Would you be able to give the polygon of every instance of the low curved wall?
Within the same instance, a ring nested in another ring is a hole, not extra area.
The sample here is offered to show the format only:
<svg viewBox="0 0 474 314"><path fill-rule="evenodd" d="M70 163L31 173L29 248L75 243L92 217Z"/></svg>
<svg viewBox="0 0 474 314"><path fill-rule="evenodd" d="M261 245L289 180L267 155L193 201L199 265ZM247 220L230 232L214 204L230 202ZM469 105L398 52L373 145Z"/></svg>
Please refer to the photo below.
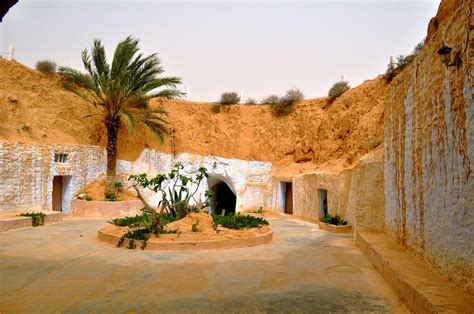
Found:
<svg viewBox="0 0 474 314"><path fill-rule="evenodd" d="M109 201L88 201L76 199L71 202L72 215L79 217L104 218L122 218L126 216L134 216L141 213L143 206L142 202L139 200L117 201L113 202Z"/></svg>
<svg viewBox="0 0 474 314"><path fill-rule="evenodd" d="M202 241L192 241L178 242L174 241L166 242L162 241L158 242L151 240L147 242L145 250L175 251L192 251L196 250L219 249L240 248L256 246L268 243L273 239L273 231L271 228L269 232L251 237L245 238L226 239L224 240L220 239L214 241L210 240ZM118 235L105 232L103 228L98 230L98 236L99 240L113 245L117 244L120 238ZM126 248L129 244L129 240L125 238L122 247ZM138 249L141 245L141 241L135 241Z"/></svg>

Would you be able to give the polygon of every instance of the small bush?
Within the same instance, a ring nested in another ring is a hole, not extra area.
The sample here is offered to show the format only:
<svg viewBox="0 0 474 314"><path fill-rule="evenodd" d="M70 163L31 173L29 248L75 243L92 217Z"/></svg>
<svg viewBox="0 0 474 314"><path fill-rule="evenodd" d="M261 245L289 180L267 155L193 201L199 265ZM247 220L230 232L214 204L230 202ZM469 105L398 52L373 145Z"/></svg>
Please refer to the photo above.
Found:
<svg viewBox="0 0 474 314"><path fill-rule="evenodd" d="M225 105L237 104L240 102L240 98L237 93L233 92L226 92L221 95L219 102L219 103Z"/></svg>
<svg viewBox="0 0 474 314"><path fill-rule="evenodd" d="M146 223L146 222L151 221L151 215L145 214L141 215L137 215L133 217L116 218L107 222L113 224L120 227L127 226L132 228L135 227L139 227L147 224Z"/></svg>
<svg viewBox="0 0 474 314"><path fill-rule="evenodd" d="M384 77L385 78L387 82L389 82L399 73L407 66L414 61L415 57L417 56L424 46L425 42L425 39L424 39L416 45L413 50L412 53L405 56L400 54L397 58L396 62L395 62L391 59L387 67Z"/></svg>
<svg viewBox="0 0 474 314"><path fill-rule="evenodd" d="M335 214L334 216L328 213L327 213L323 219L321 221L328 224L337 225L335 226L343 225L347 225L347 221L343 220L338 214Z"/></svg>
<svg viewBox="0 0 474 314"><path fill-rule="evenodd" d="M214 214L212 215L215 225L221 225L226 228L233 229L238 229L236 230L247 228L259 228L264 225L270 224L264 219L259 217L255 217L248 215L233 214L223 215L218 215Z"/></svg>
<svg viewBox="0 0 474 314"><path fill-rule="evenodd" d="M296 89L289 89L284 96L279 99L278 103L274 104L272 108L272 113L277 116L286 115L292 112L294 107L294 104L303 99L304 99L304 95L303 94L300 90Z"/></svg>
<svg viewBox="0 0 474 314"><path fill-rule="evenodd" d="M117 196L114 194L108 194L106 195L105 196L105 200L108 201L117 201Z"/></svg>
<svg viewBox="0 0 474 314"><path fill-rule="evenodd" d="M84 196L84 199L87 201L92 201L93 199L93 197L91 195L87 194Z"/></svg>
<svg viewBox="0 0 474 314"><path fill-rule="evenodd" d="M44 219L46 215L43 213L36 213L32 212L30 213L26 212L28 213L21 213L17 216L31 217L32 219L32 226L35 227L44 225Z"/></svg>
<svg viewBox="0 0 474 314"><path fill-rule="evenodd" d="M271 95L267 97L263 99L262 99L261 103L263 104L272 105L278 104L281 98L276 95Z"/></svg>
<svg viewBox="0 0 474 314"><path fill-rule="evenodd" d="M41 60L36 63L36 70L37 70L45 74L51 74L56 72L56 68L57 66L55 62L48 60Z"/></svg>
<svg viewBox="0 0 474 314"><path fill-rule="evenodd" d="M348 90L350 89L349 83L345 81L341 81L336 83L329 89L328 96L333 100L340 96Z"/></svg>

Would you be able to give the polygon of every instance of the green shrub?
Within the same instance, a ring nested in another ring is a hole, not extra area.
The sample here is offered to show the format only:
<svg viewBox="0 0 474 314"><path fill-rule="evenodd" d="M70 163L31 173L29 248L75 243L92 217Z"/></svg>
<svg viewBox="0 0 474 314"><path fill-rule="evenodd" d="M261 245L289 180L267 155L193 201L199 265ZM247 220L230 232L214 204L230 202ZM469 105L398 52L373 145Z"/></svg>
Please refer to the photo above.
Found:
<svg viewBox="0 0 474 314"><path fill-rule="evenodd" d="M36 63L36 70L37 70L45 74L51 74L56 72L56 68L57 66L55 62L48 60L41 60Z"/></svg>
<svg viewBox="0 0 474 314"><path fill-rule="evenodd" d="M238 94L234 92L226 92L221 95L219 102L219 103L225 105L237 104L240 102L240 98Z"/></svg>
<svg viewBox="0 0 474 314"><path fill-rule="evenodd" d="M343 220L338 214L335 214L334 216L328 213L327 213L323 219L321 221L328 224L337 225L335 226L342 225L347 225L347 221Z"/></svg>
<svg viewBox="0 0 474 314"><path fill-rule="evenodd" d="M219 215L213 214L212 216L215 225L221 225L226 228L233 229L238 229L238 230L246 228L259 228L264 225L270 224L265 219L248 215L232 214L223 215Z"/></svg>
<svg viewBox="0 0 474 314"><path fill-rule="evenodd" d="M396 62L395 62L391 59L387 67L384 77L385 78L387 82L389 82L399 73L407 66L414 61L415 57L417 56L424 46L425 42L425 39L424 39L416 45L411 53L405 56L400 54L397 58Z"/></svg>
<svg viewBox="0 0 474 314"><path fill-rule="evenodd" d="M336 82L330 89L328 93L328 96L333 100L340 96L348 90L350 89L348 82L344 81L339 81L341 82Z"/></svg>
<svg viewBox="0 0 474 314"><path fill-rule="evenodd" d="M127 226L132 228L135 227L145 226L147 221L151 221L151 215L147 214L143 214L141 215L137 215L133 217L116 218L108 222L115 225L120 227Z"/></svg>
<svg viewBox="0 0 474 314"><path fill-rule="evenodd" d="M262 104L273 105L278 104L281 98L276 95L271 95L269 96L264 98L261 102Z"/></svg>
<svg viewBox="0 0 474 314"><path fill-rule="evenodd" d="M106 195L105 196L105 200L108 201L117 201L117 196L114 194L108 194Z"/></svg>
<svg viewBox="0 0 474 314"><path fill-rule="evenodd" d="M184 166L180 163L176 163L174 168L168 174L159 174L154 177L149 178L146 173L130 176L129 180L143 204L145 213L150 213L152 217L151 229L156 233L160 232L161 227L156 219L159 215L154 207L150 205L144 200L138 187L145 188L157 193L163 197L159 204L159 208L161 208L162 212L170 216L174 220L178 220L185 217L190 213L195 212L199 212L208 206L208 201L212 195L212 191L205 191L203 196L197 194L201 183L203 179L208 177L207 168L201 167L197 170L197 174L193 176L189 176L183 173Z"/></svg>
<svg viewBox="0 0 474 314"><path fill-rule="evenodd" d="M91 195L87 194L84 196L84 199L87 201L92 201L93 199L93 197Z"/></svg>
<svg viewBox="0 0 474 314"><path fill-rule="evenodd" d="M35 227L44 225L44 219L46 215L45 214L41 212L37 213L32 212L30 213L26 212L28 213L21 213L17 216L31 217L32 219L32 226Z"/></svg>
<svg viewBox="0 0 474 314"><path fill-rule="evenodd" d="M116 181L114 185L116 189L120 189L123 188L123 183L119 181Z"/></svg>
<svg viewBox="0 0 474 314"><path fill-rule="evenodd" d="M122 236L119 240L117 244L117 247L121 247L125 239L129 239L129 245L126 247L129 249L135 249L136 247L135 240L141 241L142 243L141 249L144 250L145 248L150 235L151 230L147 228L140 228L142 229L137 229L131 230Z"/></svg>
<svg viewBox="0 0 474 314"><path fill-rule="evenodd" d="M304 99L304 95L303 94L300 90L296 89L289 89L283 97L281 97L277 103L273 105L272 109L272 113L277 116L287 115L288 114L292 112L294 107L294 104L303 99Z"/></svg>

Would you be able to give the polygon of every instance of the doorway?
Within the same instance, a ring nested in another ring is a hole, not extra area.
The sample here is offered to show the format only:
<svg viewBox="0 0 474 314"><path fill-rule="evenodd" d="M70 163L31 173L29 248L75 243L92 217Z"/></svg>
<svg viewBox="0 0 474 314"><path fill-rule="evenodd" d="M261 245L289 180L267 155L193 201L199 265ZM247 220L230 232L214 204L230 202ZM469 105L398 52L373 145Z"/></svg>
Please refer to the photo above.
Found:
<svg viewBox="0 0 474 314"><path fill-rule="evenodd" d="M53 179L52 207L53 211L67 211L69 210L71 198L70 183L72 176L54 176Z"/></svg>
<svg viewBox="0 0 474 314"><path fill-rule="evenodd" d="M285 201L284 212L287 214L293 214L293 199L292 182L285 182Z"/></svg>
<svg viewBox="0 0 474 314"><path fill-rule="evenodd" d="M323 189L319 189L318 191L319 205L319 217L321 220L324 216L325 217L328 212L328 207L327 190Z"/></svg>
<svg viewBox="0 0 474 314"><path fill-rule="evenodd" d="M236 196L234 193L226 183L221 181L213 186L214 198L214 213L220 215L225 211L225 214L231 213L235 213L236 205Z"/></svg>

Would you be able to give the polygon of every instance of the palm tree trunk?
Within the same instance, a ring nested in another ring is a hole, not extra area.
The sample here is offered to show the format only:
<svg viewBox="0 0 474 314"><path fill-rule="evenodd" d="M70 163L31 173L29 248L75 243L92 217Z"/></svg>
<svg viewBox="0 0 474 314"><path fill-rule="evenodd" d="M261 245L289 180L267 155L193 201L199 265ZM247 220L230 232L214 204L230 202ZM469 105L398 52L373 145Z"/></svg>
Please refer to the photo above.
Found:
<svg viewBox="0 0 474 314"><path fill-rule="evenodd" d="M115 121L106 121L105 123L107 130L107 174L105 192L105 198L109 195L115 194L116 165L117 157L117 147L118 133L120 125L120 121Z"/></svg>

